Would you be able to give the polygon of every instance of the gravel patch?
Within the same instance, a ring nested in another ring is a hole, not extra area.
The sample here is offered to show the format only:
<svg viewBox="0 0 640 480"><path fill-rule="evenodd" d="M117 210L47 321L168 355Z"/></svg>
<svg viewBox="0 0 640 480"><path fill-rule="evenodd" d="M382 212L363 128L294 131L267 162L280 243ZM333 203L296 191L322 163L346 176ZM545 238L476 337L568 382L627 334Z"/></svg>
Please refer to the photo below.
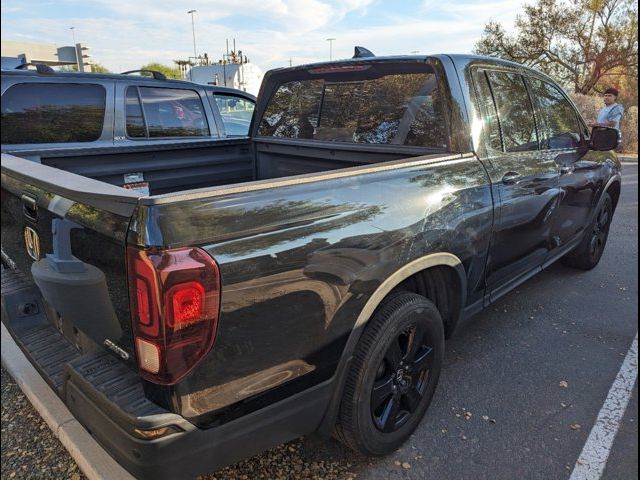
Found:
<svg viewBox="0 0 640 480"><path fill-rule="evenodd" d="M1 368L1 479L57 479L80 480L85 478L75 462L36 411L6 370Z"/></svg>
<svg viewBox="0 0 640 480"><path fill-rule="evenodd" d="M84 480L84 476L73 459L45 423L6 370L1 368L1 476L2 480L11 479L47 480L51 479ZM364 460L334 440L325 440L311 436L281 445L264 453L200 478L200 480L312 480L350 480L356 478L355 470Z"/></svg>
<svg viewBox="0 0 640 480"><path fill-rule="evenodd" d="M200 477L200 480L299 480L352 480L356 478L356 472L367 461L332 439L326 440L314 436L310 436L284 444L232 466L223 469L215 473Z"/></svg>

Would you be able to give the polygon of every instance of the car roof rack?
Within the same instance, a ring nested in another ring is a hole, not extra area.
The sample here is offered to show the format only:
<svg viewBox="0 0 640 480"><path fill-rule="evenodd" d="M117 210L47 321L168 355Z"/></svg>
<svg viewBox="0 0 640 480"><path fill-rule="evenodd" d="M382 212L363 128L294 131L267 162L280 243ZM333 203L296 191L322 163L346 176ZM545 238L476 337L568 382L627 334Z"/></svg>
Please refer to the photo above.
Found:
<svg viewBox="0 0 640 480"><path fill-rule="evenodd" d="M375 57L375 54L368 49L364 47L359 46L355 46L354 50L354 54L352 58L362 58Z"/></svg>
<svg viewBox="0 0 640 480"><path fill-rule="evenodd" d="M50 66L44 64L38 63L24 63L15 67L16 70L25 70L30 66L34 66L36 69L37 73L42 74L51 74L55 73L55 69L54 71Z"/></svg>
<svg viewBox="0 0 640 480"><path fill-rule="evenodd" d="M151 74L154 79L157 80L166 80L167 78L164 74L158 71L145 69L141 69L139 70L132 70L123 72L120 74L124 75L136 73L147 73Z"/></svg>

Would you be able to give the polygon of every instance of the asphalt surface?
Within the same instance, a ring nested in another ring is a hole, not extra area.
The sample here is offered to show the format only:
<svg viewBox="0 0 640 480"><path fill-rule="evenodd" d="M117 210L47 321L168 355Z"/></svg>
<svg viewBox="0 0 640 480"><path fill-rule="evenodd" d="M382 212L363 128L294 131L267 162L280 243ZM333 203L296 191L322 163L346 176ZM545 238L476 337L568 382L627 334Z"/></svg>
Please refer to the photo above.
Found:
<svg viewBox="0 0 640 480"><path fill-rule="evenodd" d="M638 328L638 165L625 165L622 196L612 227L608 245L599 266L591 272L582 272L556 264L501 299L496 305L466 322L449 342L440 383L430 410L410 441L395 454L378 460L359 457L332 440L327 441L311 436L286 444L206 477L210 479L242 478L395 479L568 479ZM24 478L78 477L73 462L36 417L4 370L2 376L2 479L14 471ZM637 382L612 450L603 478L608 480L638 478L638 399ZM48 458L42 474L23 476L42 455Z"/></svg>

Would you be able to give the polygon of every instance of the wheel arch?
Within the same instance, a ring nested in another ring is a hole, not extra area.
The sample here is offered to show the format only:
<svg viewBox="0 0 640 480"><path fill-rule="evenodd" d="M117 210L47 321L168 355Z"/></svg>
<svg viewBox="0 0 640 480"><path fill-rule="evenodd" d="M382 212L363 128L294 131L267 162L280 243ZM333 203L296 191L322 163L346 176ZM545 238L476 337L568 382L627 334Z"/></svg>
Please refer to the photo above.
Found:
<svg viewBox="0 0 640 480"><path fill-rule="evenodd" d="M620 197L621 191L621 177L618 175L611 177L604 190L607 193L611 196L613 203L613 209L615 213L615 211Z"/></svg>
<svg viewBox="0 0 640 480"><path fill-rule="evenodd" d="M388 295L413 276L437 267L447 267L456 272L459 292L458 299L460 304L456 311L456 317L450 327L450 332L454 330L463 312L466 301L467 282L465 269L461 261L456 255L444 251L427 255L414 260L404 265L384 280L369 298L357 318L343 352L335 374L336 383L328 409L318 430L321 435L328 436L332 433L337 416L348 370L357 344L370 318Z"/></svg>

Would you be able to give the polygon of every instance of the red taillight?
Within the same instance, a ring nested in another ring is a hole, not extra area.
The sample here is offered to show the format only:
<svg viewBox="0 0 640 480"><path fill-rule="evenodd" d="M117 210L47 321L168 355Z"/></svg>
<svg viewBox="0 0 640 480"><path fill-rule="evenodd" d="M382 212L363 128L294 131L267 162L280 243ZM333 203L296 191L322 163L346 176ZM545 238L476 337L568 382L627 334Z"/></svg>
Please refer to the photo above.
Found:
<svg viewBox="0 0 640 480"><path fill-rule="evenodd" d="M218 319L220 299L220 277L217 264L207 253L198 248L183 248L163 250L147 250L129 247L127 251L131 314L136 353L141 375L149 381L162 384L174 384L187 374L209 351L214 343Z"/></svg>
<svg viewBox="0 0 640 480"><path fill-rule="evenodd" d="M167 310L166 320L168 325L176 330L184 328L195 322L199 322L202 317L205 300L205 294L203 286L198 282L187 282L181 284L175 285L165 294L166 298L165 303Z"/></svg>

